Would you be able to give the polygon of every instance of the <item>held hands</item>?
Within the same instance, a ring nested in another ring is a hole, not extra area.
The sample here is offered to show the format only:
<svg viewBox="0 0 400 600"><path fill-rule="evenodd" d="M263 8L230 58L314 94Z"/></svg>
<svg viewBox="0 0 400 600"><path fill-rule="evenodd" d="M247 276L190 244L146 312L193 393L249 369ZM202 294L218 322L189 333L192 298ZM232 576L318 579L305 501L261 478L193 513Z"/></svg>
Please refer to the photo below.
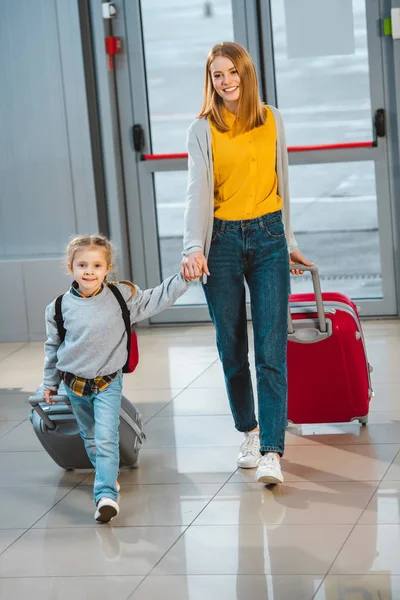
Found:
<svg viewBox="0 0 400 600"><path fill-rule="evenodd" d="M45 400L47 404L54 404L56 403L51 401L51 396L56 395L57 395L57 391L49 390L44 390L44 400Z"/></svg>
<svg viewBox="0 0 400 600"><path fill-rule="evenodd" d="M289 260L290 265L295 264L302 264L306 266L313 266L313 263L312 263L305 259L300 250L296 250L290 254L290 262ZM291 269L290 271L292 275L301 275L305 272L299 269Z"/></svg>
<svg viewBox="0 0 400 600"><path fill-rule="evenodd" d="M208 269L207 261L203 253L199 251L195 251L183 257L181 264L181 273L186 281L191 281L198 278L205 272L209 277L210 273Z"/></svg>

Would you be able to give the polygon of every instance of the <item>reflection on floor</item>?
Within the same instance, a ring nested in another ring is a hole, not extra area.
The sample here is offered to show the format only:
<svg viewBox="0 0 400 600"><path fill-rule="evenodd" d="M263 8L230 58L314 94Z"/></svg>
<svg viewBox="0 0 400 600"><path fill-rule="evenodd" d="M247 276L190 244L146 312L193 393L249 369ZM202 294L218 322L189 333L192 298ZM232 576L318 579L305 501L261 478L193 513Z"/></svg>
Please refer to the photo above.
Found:
<svg viewBox="0 0 400 600"><path fill-rule="evenodd" d="M93 475L89 472L65 472L59 469L41 448L30 426L27 398L40 382L43 357L42 344L0 344L0 597L5 599L56 600L159 600L342 600L368 598L383 600L400 599L400 321L377 321L364 323L375 389L368 428L356 424L305 426L287 432L287 449L283 463L286 484L270 489L254 483L254 471L237 472L235 465L241 435L234 431L211 327L161 328L140 332L141 363L136 373L125 377L124 394L138 406L146 420L147 443L141 453L140 468L121 473L121 514L110 525L98 526L93 520L91 489Z"/></svg>

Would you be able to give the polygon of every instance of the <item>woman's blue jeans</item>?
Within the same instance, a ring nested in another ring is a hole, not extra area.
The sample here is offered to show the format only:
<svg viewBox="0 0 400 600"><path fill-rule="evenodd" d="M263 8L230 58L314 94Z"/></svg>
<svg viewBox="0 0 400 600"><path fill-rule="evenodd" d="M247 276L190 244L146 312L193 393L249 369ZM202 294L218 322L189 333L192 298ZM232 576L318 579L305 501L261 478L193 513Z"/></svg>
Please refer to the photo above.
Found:
<svg viewBox="0 0 400 600"><path fill-rule="evenodd" d="M95 469L94 498L95 505L103 496L117 501L118 493L116 486L119 470L119 424L123 376L121 371L104 390L90 396L81 397L75 394L66 386L67 394L77 421L87 454Z"/></svg>
<svg viewBox="0 0 400 600"><path fill-rule="evenodd" d="M252 220L234 221L214 220L213 235L208 260L210 275L203 286L211 318L215 326L218 351L222 363L229 400L236 428L242 432L248 432L257 427L251 378L248 357L248 343L244 279L247 283L250 291L256 369L261 452L273 451L283 455L287 415L287 369L286 365L289 282L289 264L287 247L281 212L277 211Z"/></svg>

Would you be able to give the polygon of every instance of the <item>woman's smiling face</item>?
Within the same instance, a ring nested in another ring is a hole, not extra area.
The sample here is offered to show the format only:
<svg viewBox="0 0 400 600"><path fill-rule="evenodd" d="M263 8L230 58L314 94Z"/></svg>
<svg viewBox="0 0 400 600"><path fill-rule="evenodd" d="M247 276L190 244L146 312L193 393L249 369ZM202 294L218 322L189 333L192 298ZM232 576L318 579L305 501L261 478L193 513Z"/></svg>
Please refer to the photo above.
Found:
<svg viewBox="0 0 400 600"><path fill-rule="evenodd" d="M211 64L210 69L211 77L214 88L218 94L223 100L227 108L233 110L236 108L240 93L240 77L233 63L229 58L222 56L217 56Z"/></svg>

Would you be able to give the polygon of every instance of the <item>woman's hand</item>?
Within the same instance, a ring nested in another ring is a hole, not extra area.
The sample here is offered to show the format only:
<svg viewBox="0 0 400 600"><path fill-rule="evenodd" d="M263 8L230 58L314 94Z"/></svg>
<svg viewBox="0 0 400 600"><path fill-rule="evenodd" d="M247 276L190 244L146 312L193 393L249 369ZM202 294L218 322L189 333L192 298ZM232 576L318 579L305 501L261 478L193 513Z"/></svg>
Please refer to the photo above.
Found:
<svg viewBox="0 0 400 600"><path fill-rule="evenodd" d="M296 250L290 254L290 262L289 260L290 265L295 264L302 264L308 266L313 266L313 263L312 263L305 259L300 250ZM291 269L290 271L292 275L300 275L304 273L304 271L297 269Z"/></svg>
<svg viewBox="0 0 400 600"><path fill-rule="evenodd" d="M186 281L190 281L196 279L202 275L203 271L208 275L210 275L206 259L203 253L199 251L195 251L183 257L181 264L181 273Z"/></svg>

